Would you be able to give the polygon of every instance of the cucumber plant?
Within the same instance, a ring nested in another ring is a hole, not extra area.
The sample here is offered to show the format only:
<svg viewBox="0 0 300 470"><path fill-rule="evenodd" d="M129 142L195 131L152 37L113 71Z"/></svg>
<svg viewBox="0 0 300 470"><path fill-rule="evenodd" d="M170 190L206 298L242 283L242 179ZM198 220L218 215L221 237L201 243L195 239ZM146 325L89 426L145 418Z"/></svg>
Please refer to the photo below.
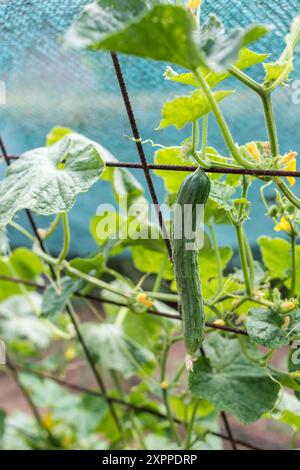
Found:
<svg viewBox="0 0 300 470"><path fill-rule="evenodd" d="M117 166L117 159L106 148L71 129L58 127L50 131L44 147L30 150L10 165L0 184L0 338L6 344L7 360L0 370L15 380L33 411L32 415L0 411L0 444L4 449L220 449L223 445L220 437L220 423L225 411L247 425L262 419L283 423L290 428L290 446L297 447L300 411L300 377L298 341L300 337L299 201L294 175L297 159L297 151L280 145L271 94L280 87L287 88L293 70L295 49L300 39L300 16L294 18L285 49L278 60L252 50L256 41L269 32L268 26L256 24L227 31L215 14L202 19L200 1L96 0L86 6L66 35L65 42L70 47L125 54L169 63L164 79L184 86L185 94L164 104L159 129L173 126L190 130L190 138L167 147L155 144L154 162L159 165L197 166L194 173L158 169L154 173L164 181L167 205L205 205L205 226L204 243L202 249L186 250L186 238L176 239L173 232L173 266L161 230L144 216L150 207L143 188L130 172ZM76 236L69 224L69 215L78 197L103 180L110 185L117 204L124 210L122 197L126 196L131 208L138 202L142 210L134 214L109 213L109 230L99 230L106 223L100 213L91 219L90 230L97 248L85 258L71 256L71 238ZM249 135L249 141L237 144L220 106L220 102L230 110L231 90L220 88L230 76L260 98L265 115L267 139L261 142ZM249 192L259 191L267 216L278 236L269 237L262 234L258 241L259 256L249 242L247 222L253 213ZM44 217L33 234L18 216L25 209ZM216 121L227 149L226 155L217 150L209 130L212 118ZM62 246L58 253L50 253L46 244L59 229L63 234ZM236 239L231 246L223 246L221 236L224 225L230 226ZM265 77L262 84L245 71L263 66ZM116 268L115 255L121 255L134 270ZM67 378L75 368L82 379L79 384L69 383ZM24 246L12 247L16 231L24 236ZM136 230L153 237L136 238L131 236L130 227L133 222ZM280 174L259 176L252 170L281 170ZM274 352L282 348L282 365L274 360ZM187 371L184 362L184 344L190 356ZM89 321L82 321L82 311L88 315Z"/></svg>

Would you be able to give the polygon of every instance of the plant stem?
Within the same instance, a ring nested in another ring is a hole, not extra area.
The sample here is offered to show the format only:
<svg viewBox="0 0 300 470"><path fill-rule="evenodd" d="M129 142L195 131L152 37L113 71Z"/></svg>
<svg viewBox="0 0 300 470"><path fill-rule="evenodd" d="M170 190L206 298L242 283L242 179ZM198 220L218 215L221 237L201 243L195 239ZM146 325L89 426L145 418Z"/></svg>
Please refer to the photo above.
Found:
<svg viewBox="0 0 300 470"><path fill-rule="evenodd" d="M291 203L298 209L300 209L300 200L288 187L284 182L277 179L275 181L278 187Z"/></svg>
<svg viewBox="0 0 300 470"><path fill-rule="evenodd" d="M164 272L168 259L166 256L165 259L162 261L159 272L156 277L155 282L153 286L153 291L151 292L158 292L160 289L163 278Z"/></svg>
<svg viewBox="0 0 300 470"><path fill-rule="evenodd" d="M240 70L236 67L234 66L229 69L230 74L240 81L253 90L261 96L263 92L263 87L257 82Z"/></svg>
<svg viewBox="0 0 300 470"><path fill-rule="evenodd" d="M129 418L131 422L132 426L132 430L131 428L133 438L135 438L134 433L136 436L137 440L139 443L140 449L145 450L147 450L147 446L144 439L143 433L141 429L139 420L136 418L134 413L132 409L130 409L129 412ZM119 373L114 370L110 370L110 373L114 383L119 393L120 397L123 401L126 401L126 396L123 387L121 378Z"/></svg>
<svg viewBox="0 0 300 470"><path fill-rule="evenodd" d="M36 242L36 238L33 235L20 225L15 222L11 221L9 224L10 226L19 232L28 239L32 242L34 243Z"/></svg>
<svg viewBox="0 0 300 470"><path fill-rule="evenodd" d="M194 425L197 413L198 408L201 400L197 399L194 406L192 414L191 419L188 425L185 443L184 448L184 450L189 450L191 446L191 440L192 438Z"/></svg>
<svg viewBox="0 0 300 470"><path fill-rule="evenodd" d="M58 259L58 264L61 264L66 258L68 254L70 246L70 230L67 213L63 213L62 216L63 226L64 238L64 242L63 247Z"/></svg>
<svg viewBox="0 0 300 470"><path fill-rule="evenodd" d="M207 100L211 107L221 131L225 142L229 150L236 161L239 164L243 167L247 168L251 167L250 163L245 159L243 157L236 146L229 128L225 120L221 110L217 101L214 96L205 79L202 75L199 69L195 69L194 74Z"/></svg>
<svg viewBox="0 0 300 470"><path fill-rule="evenodd" d="M201 147L201 157L202 159L206 157L207 146L208 142L208 131L209 119L208 115L205 115L203 118L202 136Z"/></svg>
<svg viewBox="0 0 300 470"><path fill-rule="evenodd" d="M248 296L251 296L252 292L252 291L249 274L248 269L247 257L245 247L244 239L243 228L241 224L235 224L235 225L237 236L239 252L241 265L244 275L245 286L246 292Z"/></svg>
<svg viewBox="0 0 300 470"><path fill-rule="evenodd" d="M59 214L57 214L53 221L50 225L46 231L46 233L44 239L47 239L51 237L56 230L60 222L62 215L60 212Z"/></svg>
<svg viewBox="0 0 300 470"><path fill-rule="evenodd" d="M243 232L243 236L246 253L247 258L249 267L250 283L252 287L253 287L255 279L255 270L253 254L250 246L248 238L244 229L245 228L242 228Z"/></svg>
<svg viewBox="0 0 300 470"><path fill-rule="evenodd" d="M212 224L208 225L210 231L211 239L212 237L213 247L217 261L218 279L218 292L221 292L223 288L223 275L222 262L219 248L214 228Z"/></svg>
<svg viewBox="0 0 300 470"><path fill-rule="evenodd" d="M164 403L166 408L168 418L172 434L178 446L180 445L180 438L176 427L174 421L172 411L170 406L168 394L168 390L164 389L162 391ZM161 378L161 383L165 381L166 380L166 376L167 362L168 355L171 345L167 338L166 338L161 360L161 373L160 380Z"/></svg>
<svg viewBox="0 0 300 470"><path fill-rule="evenodd" d="M278 137L273 109L271 95L269 94L262 94L261 97L264 109L265 119L269 138L272 155L274 157L278 156L280 153Z"/></svg>
<svg viewBox="0 0 300 470"><path fill-rule="evenodd" d="M296 267L297 269L296 262L296 245L297 247L296 240L296 235L294 230L292 230L291 237L291 272L292 270L291 276L291 280L290 297L293 298L295 297L296 291L295 293L296 287L296 274L297 276Z"/></svg>

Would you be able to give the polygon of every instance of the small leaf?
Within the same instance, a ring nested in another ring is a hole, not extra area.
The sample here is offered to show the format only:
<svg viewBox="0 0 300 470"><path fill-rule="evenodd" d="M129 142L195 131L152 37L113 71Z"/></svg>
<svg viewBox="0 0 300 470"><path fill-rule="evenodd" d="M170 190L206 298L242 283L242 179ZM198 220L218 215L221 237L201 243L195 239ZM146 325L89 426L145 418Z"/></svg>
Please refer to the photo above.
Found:
<svg viewBox="0 0 300 470"><path fill-rule="evenodd" d="M84 273L88 274L92 273L97 277L99 277L102 273L104 269L105 265L105 258L104 254L100 252L95 257L91 258L76 258L72 259L69 263L72 267Z"/></svg>
<svg viewBox="0 0 300 470"><path fill-rule="evenodd" d="M282 328L284 317L270 310L260 308L256 308L249 311L246 321L246 326L249 336L257 343L268 348L273 349L280 348L289 344L289 341L287 337L287 331L283 330Z"/></svg>
<svg viewBox="0 0 300 470"><path fill-rule="evenodd" d="M243 48L240 52L237 62L233 65L240 70L244 70L264 61L268 58L268 54L259 54L254 52L247 48ZM175 71L170 67L168 67L164 75L166 79L186 85L192 86L198 88L199 86L197 79L193 73L184 73L180 74ZM220 73L216 73L212 71L205 67L201 67L201 73L205 78L210 88L214 88L218 84L231 76L229 72Z"/></svg>
<svg viewBox="0 0 300 470"><path fill-rule="evenodd" d="M179 97L165 103L162 110L162 121L161 121L158 129L163 129L169 126L173 125L178 129L182 129L188 122L194 122L203 116L211 112L211 108L205 96L201 90L197 90L188 96ZM227 91L218 91L214 93L215 99L219 102L234 92L229 90Z"/></svg>
<svg viewBox="0 0 300 470"><path fill-rule="evenodd" d="M142 369L144 373L152 369L156 362L153 353L138 344L123 333L122 329L115 325L107 324L96 325L93 323L86 323L82 325L82 333L95 360L98 364L107 369L118 371L128 378L137 373L138 374Z"/></svg>
<svg viewBox="0 0 300 470"><path fill-rule="evenodd" d="M0 184L0 226L5 226L11 221L17 212L23 209L29 209L41 215L50 215L60 212L67 212L72 208L78 195L89 190L92 185L98 180L104 170L105 165L101 153L101 148L94 142L78 134L69 134L52 146L40 148L27 152L8 168L6 177Z"/></svg>
<svg viewBox="0 0 300 470"><path fill-rule="evenodd" d="M189 390L196 396L207 400L220 410L226 411L230 413L246 424L249 424L258 420L263 414L272 409L277 399L278 393L280 388L278 384L271 380L266 369L262 368L251 362L245 357L242 351L238 340L228 340L216 333L210 335L205 347L207 358L200 358L194 365L194 370L189 377Z"/></svg>
<svg viewBox="0 0 300 470"><path fill-rule="evenodd" d="M49 286L45 291L43 296L42 307L42 315L47 318L50 318L59 313L63 312L67 303L74 293L81 290L84 286L85 282L81 280L74 281L74 280L68 277L63 277L65 278L61 279L60 291L58 292L54 286Z"/></svg>

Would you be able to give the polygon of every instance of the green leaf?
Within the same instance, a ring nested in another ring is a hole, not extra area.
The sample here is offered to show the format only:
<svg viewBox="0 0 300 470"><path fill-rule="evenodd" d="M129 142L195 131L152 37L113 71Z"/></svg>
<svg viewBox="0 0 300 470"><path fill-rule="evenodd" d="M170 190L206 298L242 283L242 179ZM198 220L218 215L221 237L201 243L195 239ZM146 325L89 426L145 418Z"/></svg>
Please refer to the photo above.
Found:
<svg viewBox="0 0 300 470"><path fill-rule="evenodd" d="M162 245L163 249L162 252L156 251L150 248L152 247L150 245L149 248L145 246L134 245L136 246L132 246L132 256L135 267L140 271L144 273L148 273L159 274L162 264L165 263L165 268L163 274L164 279L172 280L174 277L173 267L171 263L168 259L168 255L164 245Z"/></svg>
<svg viewBox="0 0 300 470"><path fill-rule="evenodd" d="M46 143L47 146L51 146L51 145L55 144L61 140L67 135L75 132L71 129L63 127L54 127L47 136Z"/></svg>
<svg viewBox="0 0 300 470"><path fill-rule="evenodd" d="M241 48L245 47L261 38L263 36L269 31L267 27L262 25L253 25L246 29L239 27L234 28L230 32L226 33L224 26L214 14L210 14L198 33L196 33L197 41L201 51L204 56L205 64L214 71L221 73L228 69L237 61Z"/></svg>
<svg viewBox="0 0 300 470"><path fill-rule="evenodd" d="M274 409L271 414L266 416L267 417L274 419L280 422L288 425L295 431L300 432L300 404L298 400L292 395L282 390L281 398L279 402Z"/></svg>
<svg viewBox="0 0 300 470"><path fill-rule="evenodd" d="M258 420L263 414L272 409L277 399L278 393L280 388L278 384L271 380L266 369L262 368L251 362L246 358L241 350L240 344L238 340L227 340L217 333L211 334L205 346L205 351L208 358L200 358L194 365L194 370L189 377L189 389L195 396L209 400L217 409L226 411L230 413L246 424L249 424Z"/></svg>
<svg viewBox="0 0 300 470"><path fill-rule="evenodd" d="M237 62L233 65L240 70L244 70L264 61L268 58L268 54L259 54L244 47L240 52ZM170 67L168 67L165 72L164 77L169 80L186 85L192 86L198 88L199 86L197 79L193 73L178 73ZM231 76L229 72L220 73L216 73L210 70L205 67L201 67L201 72L210 87L210 88L214 88L218 84Z"/></svg>
<svg viewBox="0 0 300 470"><path fill-rule="evenodd" d="M264 264L269 271L270 279L283 278L286 276L291 264L289 255L290 245L286 240L279 238L270 238L265 236L261 236L258 241L260 248Z"/></svg>
<svg viewBox="0 0 300 470"><path fill-rule="evenodd" d="M206 248L208 249L203 249L199 251L198 258L199 266L201 277L204 283L210 281L218 276L218 272L216 255L214 250L210 248ZM231 247L219 247L222 267L224 271L233 255L233 251Z"/></svg>
<svg viewBox="0 0 300 470"><path fill-rule="evenodd" d="M90 274L91 273L98 277L103 273L105 266L105 258L104 254L101 252L92 258L75 258L73 259L69 262L70 266L86 274ZM70 277L72 277L71 274Z"/></svg>
<svg viewBox="0 0 300 470"><path fill-rule="evenodd" d="M183 166L190 165L193 163L191 161L183 156L181 148L175 147L170 147L161 149L155 152L154 162L158 165L174 165ZM165 187L168 193L173 194L177 194L180 187L184 180L190 173L188 172L169 171L155 170L154 173L163 179Z"/></svg>
<svg viewBox="0 0 300 470"><path fill-rule="evenodd" d="M0 257L0 275L14 278L18 277L22 279L35 281L38 276L44 272L44 267L37 256L29 250L25 248L16 248L8 258L8 256ZM5 299L13 295L22 294L22 286L12 282L1 280L0 285L0 301ZM27 286L26 290L31 290L34 288Z"/></svg>
<svg viewBox="0 0 300 470"><path fill-rule="evenodd" d="M230 210L232 209L232 203L231 199L236 190L235 187L233 187L221 181L216 180L212 180L214 181L211 181L211 189L209 198L216 203L219 209Z"/></svg>
<svg viewBox="0 0 300 470"><path fill-rule="evenodd" d="M271 85L278 80L279 80L278 85L280 85L284 83L288 78L289 74L293 71L293 63L292 59L284 62L273 62L265 63L264 65L265 73L266 71L265 78L265 83L267 86Z"/></svg>
<svg viewBox="0 0 300 470"><path fill-rule="evenodd" d="M18 248L13 251L10 257L10 262L13 268L17 275L23 279L33 279L39 275L44 271L44 266L42 262L38 256L34 253L28 249L24 248Z"/></svg>
<svg viewBox="0 0 300 470"><path fill-rule="evenodd" d="M99 0L84 8L81 15L66 35L66 44L78 48L91 48L97 50L106 50L148 58L156 60L169 61L187 68L194 68L202 63L201 54L194 40L193 34L196 29L196 22L193 16L188 10L178 6L168 5L160 5L148 0L129 0L123 1L115 0L108 2L104 0Z"/></svg>
<svg viewBox="0 0 300 470"><path fill-rule="evenodd" d="M144 194L144 189L134 176L128 170L121 168L117 168L107 167L103 178L111 183L113 190L114 196L118 204L122 207L127 204L127 207L130 208L134 203L138 203L142 200L145 205L148 205L147 200L143 198Z"/></svg>
<svg viewBox="0 0 300 470"><path fill-rule="evenodd" d="M4 434L5 430L5 424L6 414L4 410L0 410L0 443L1 441L1 440Z"/></svg>
<svg viewBox="0 0 300 470"><path fill-rule="evenodd" d="M41 310L41 296L35 292L31 292L25 297L20 295L11 297L0 304L0 335L3 340L11 342L15 340L30 341L35 347L44 349L49 346L51 338L51 332L47 325L40 319L38 317Z"/></svg>
<svg viewBox="0 0 300 470"><path fill-rule="evenodd" d="M51 215L60 212L67 212L72 208L78 195L89 190L92 185L98 180L104 169L104 164L98 144L78 134L69 134L52 146L40 148L27 152L19 159L9 167L6 177L0 184L0 226L5 226L11 221L17 212L23 209L29 209L41 215Z"/></svg>
<svg viewBox="0 0 300 470"><path fill-rule="evenodd" d="M258 39L268 31L264 26L253 26L246 30L238 27L226 35L223 25L212 14L198 33L197 24L194 17L188 9L158 1L140 0L114 1L99 0L84 8L80 16L67 34L65 40L66 44L79 48L91 48L95 50L107 50L157 60L168 61L192 70L201 65L207 65L222 71L236 61L240 48Z"/></svg>
<svg viewBox="0 0 300 470"><path fill-rule="evenodd" d="M108 324L95 325L94 323L86 323L81 326L82 333L95 360L98 364L107 369L118 371L128 378L135 374L143 373L147 373L152 369L156 362L154 355L148 350L141 346L124 334L121 328L116 325Z"/></svg>
<svg viewBox="0 0 300 470"><path fill-rule="evenodd" d="M188 96L181 96L165 103L162 110L162 119L158 129L163 129L172 125L181 130L187 123L196 121L205 115L211 112L211 108L203 92L199 89ZM218 91L214 93L215 99L219 102L234 92L229 90L227 91Z"/></svg>
<svg viewBox="0 0 300 470"><path fill-rule="evenodd" d="M300 41L300 14L293 21L291 27L291 31L286 40L287 45L281 56L278 61L264 64L265 72L266 72L265 79L265 86L268 87L273 86L274 88L278 86L282 85L286 82L294 68L294 56L295 50L297 46Z"/></svg>
<svg viewBox="0 0 300 470"><path fill-rule="evenodd" d="M249 336L257 343L271 349L277 349L289 344L289 341L287 337L287 331L283 330L282 328L284 321L284 317L270 310L260 308L256 308L249 311L246 321L246 326Z"/></svg>
<svg viewBox="0 0 300 470"><path fill-rule="evenodd" d="M45 291L43 296L42 307L42 313L43 317L50 318L59 313L63 312L65 308L67 303L73 295L76 292L80 291L84 286L86 284L85 281L80 280L74 281L74 279L67 277L61 278L60 289L58 293L57 289L51 284Z"/></svg>

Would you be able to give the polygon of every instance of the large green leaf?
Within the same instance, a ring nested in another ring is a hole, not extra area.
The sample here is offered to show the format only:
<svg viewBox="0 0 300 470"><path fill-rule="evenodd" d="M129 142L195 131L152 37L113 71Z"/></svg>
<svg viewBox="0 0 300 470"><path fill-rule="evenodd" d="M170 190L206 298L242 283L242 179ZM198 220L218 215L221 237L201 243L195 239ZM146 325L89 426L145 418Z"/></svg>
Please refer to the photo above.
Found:
<svg viewBox="0 0 300 470"><path fill-rule="evenodd" d="M95 325L94 323L86 323L82 325L82 333L93 356L95 361L104 368L118 371L126 377L130 377L137 373L146 373L153 368L156 362L153 353L141 346L123 333L122 329L116 325L108 324Z"/></svg>
<svg viewBox="0 0 300 470"><path fill-rule="evenodd" d="M66 35L66 44L80 48L91 48L97 50L106 50L143 57L156 60L168 61L192 70L201 65L208 65L222 71L236 61L240 48L258 39L267 32L267 28L260 26L253 26L246 30L236 28L228 34L225 33L223 25L214 16L210 16L198 36L196 20L189 10L180 6L171 5L166 2L143 0L111 0L98 0L85 7L81 15Z"/></svg>
<svg viewBox="0 0 300 470"><path fill-rule="evenodd" d="M39 148L25 153L14 163L8 168L6 177L0 184L0 226L5 226L11 221L16 213L23 209L29 209L41 215L49 215L70 210L79 194L88 191L93 184L98 180L104 169L104 162L98 144L78 134L68 134L52 146Z"/></svg>
<svg viewBox="0 0 300 470"><path fill-rule="evenodd" d="M199 89L187 96L178 97L171 101L167 101L164 105L162 111L162 119L159 126L160 130L172 125L179 129L181 129L190 122L195 122L203 116L211 112L211 108L203 92ZM214 93L215 99L219 102L234 92L229 90L227 91L218 91Z"/></svg>
<svg viewBox="0 0 300 470"><path fill-rule="evenodd" d="M240 70L244 70L264 61L268 56L268 54L259 54L247 48L243 48L240 52L239 57L234 66ZM198 88L199 86L197 79L193 73L178 73L170 67L168 67L164 75L166 79L186 85L192 86ZM214 88L218 84L226 79L231 76L229 72L220 73L216 73L210 70L205 67L201 67L201 71L205 78L210 88Z"/></svg>
<svg viewBox="0 0 300 470"><path fill-rule="evenodd" d="M289 341L287 337L287 331L282 328L284 323L284 317L273 311L261 308L250 309L246 321L247 331L250 337L257 343L268 348L275 349L282 347L289 344Z"/></svg>
<svg viewBox="0 0 300 470"><path fill-rule="evenodd" d="M277 399L280 386L271 380L266 369L260 367L247 359L244 355L242 351L238 340L228 340L216 333L211 335L205 345L205 351L208 358L200 358L194 365L194 370L189 377L189 388L194 395L208 400L218 409L226 411L230 413L246 424L254 422L260 418L263 414L272 409Z"/></svg>

